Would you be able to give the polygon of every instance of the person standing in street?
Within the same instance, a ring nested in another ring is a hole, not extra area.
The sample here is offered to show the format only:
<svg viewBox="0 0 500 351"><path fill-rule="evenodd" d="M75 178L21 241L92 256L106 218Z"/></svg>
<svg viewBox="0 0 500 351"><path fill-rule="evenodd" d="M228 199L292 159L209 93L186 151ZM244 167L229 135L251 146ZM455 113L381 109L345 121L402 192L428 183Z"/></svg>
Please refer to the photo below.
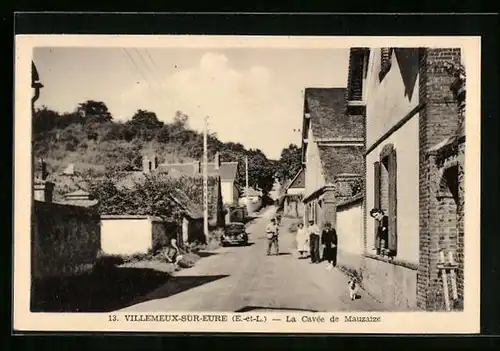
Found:
<svg viewBox="0 0 500 351"><path fill-rule="evenodd" d="M304 224L302 222L297 225L296 243L297 241L297 249L299 256L299 258L306 258L309 250L309 236L307 232L306 228L304 228Z"/></svg>
<svg viewBox="0 0 500 351"><path fill-rule="evenodd" d="M278 241L279 229L275 218L271 218L271 222L266 228L266 233L268 240L267 256L271 255L271 250L272 246L275 246L276 255L279 255L279 245Z"/></svg>
<svg viewBox="0 0 500 351"><path fill-rule="evenodd" d="M323 260L328 261L327 269L330 270L336 266L337 254L337 246L338 240L336 230L332 228L331 224L328 222L325 223L325 228L322 233L321 241L323 250Z"/></svg>
<svg viewBox="0 0 500 351"><path fill-rule="evenodd" d="M308 228L309 236L310 251L311 259L311 263L315 264L320 262L320 254L319 250L320 240L320 232L319 227L315 224L313 220L311 220L310 219Z"/></svg>

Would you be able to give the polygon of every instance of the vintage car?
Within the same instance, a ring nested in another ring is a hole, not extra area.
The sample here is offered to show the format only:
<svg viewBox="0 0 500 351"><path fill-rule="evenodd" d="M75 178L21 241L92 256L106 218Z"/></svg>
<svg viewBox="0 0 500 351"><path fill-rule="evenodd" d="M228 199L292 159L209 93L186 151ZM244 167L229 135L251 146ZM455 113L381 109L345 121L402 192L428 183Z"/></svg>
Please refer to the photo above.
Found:
<svg viewBox="0 0 500 351"><path fill-rule="evenodd" d="M248 234L244 224L239 222L230 222L225 225L224 232L221 238L221 245L226 246L235 244L240 245L248 245Z"/></svg>

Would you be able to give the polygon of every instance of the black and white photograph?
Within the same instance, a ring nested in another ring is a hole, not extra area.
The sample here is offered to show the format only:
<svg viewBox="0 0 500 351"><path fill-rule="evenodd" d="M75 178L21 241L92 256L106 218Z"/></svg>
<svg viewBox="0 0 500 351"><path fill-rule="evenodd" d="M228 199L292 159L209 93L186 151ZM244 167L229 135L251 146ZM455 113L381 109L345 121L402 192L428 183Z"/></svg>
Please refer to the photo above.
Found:
<svg viewBox="0 0 500 351"><path fill-rule="evenodd" d="M18 324L39 330L215 331L360 332L435 332L476 331L479 318L479 64L480 46L478 37L355 37L314 37L118 36L51 36L17 37L15 142L16 182L15 302Z"/></svg>

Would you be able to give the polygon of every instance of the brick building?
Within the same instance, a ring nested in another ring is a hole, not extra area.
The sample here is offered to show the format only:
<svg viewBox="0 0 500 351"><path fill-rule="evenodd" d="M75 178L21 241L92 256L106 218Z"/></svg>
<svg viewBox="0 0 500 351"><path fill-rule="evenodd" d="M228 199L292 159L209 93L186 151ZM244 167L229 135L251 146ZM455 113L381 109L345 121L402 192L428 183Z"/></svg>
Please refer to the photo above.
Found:
<svg viewBox="0 0 500 351"><path fill-rule="evenodd" d="M360 271L364 288L371 294L394 309L439 309L442 305L443 290L437 265L440 251L451 252L458 262L458 306L463 299L463 155L464 149L463 118L464 102L457 109L456 98L465 99L464 75L450 73L450 68L461 63L460 49L414 48L352 48L350 54L350 63L347 94L350 105L366 109L365 187L363 206L364 215L363 254L356 269ZM386 244L377 239L378 223L368 215L371 208L381 208L389 218L389 234Z"/></svg>
<svg viewBox="0 0 500 351"><path fill-rule="evenodd" d="M361 175L363 171L364 125L364 117L362 112L346 113L346 88L306 88L305 93L304 112L302 134L302 159L305 176L305 188L303 197L305 221L312 220L321 227L328 221L335 225L336 219L336 202L345 200L353 195L353 189L352 185Z"/></svg>

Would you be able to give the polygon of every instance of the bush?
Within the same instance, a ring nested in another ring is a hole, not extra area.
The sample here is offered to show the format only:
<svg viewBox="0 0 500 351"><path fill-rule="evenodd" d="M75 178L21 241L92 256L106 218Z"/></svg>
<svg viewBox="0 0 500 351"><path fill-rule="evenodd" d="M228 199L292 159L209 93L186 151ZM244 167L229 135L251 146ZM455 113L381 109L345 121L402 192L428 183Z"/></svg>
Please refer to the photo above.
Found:
<svg viewBox="0 0 500 351"><path fill-rule="evenodd" d="M195 264L200 258L200 256L199 256L194 253L186 253L184 254L183 254L181 259L178 264L180 267L185 268L189 268L195 265Z"/></svg>
<svg viewBox="0 0 500 351"><path fill-rule="evenodd" d="M223 229L218 228L212 231L210 231L208 241L207 239L207 244L206 249L208 250L212 250L216 249L221 246L220 245L221 236L222 236L224 232Z"/></svg>

